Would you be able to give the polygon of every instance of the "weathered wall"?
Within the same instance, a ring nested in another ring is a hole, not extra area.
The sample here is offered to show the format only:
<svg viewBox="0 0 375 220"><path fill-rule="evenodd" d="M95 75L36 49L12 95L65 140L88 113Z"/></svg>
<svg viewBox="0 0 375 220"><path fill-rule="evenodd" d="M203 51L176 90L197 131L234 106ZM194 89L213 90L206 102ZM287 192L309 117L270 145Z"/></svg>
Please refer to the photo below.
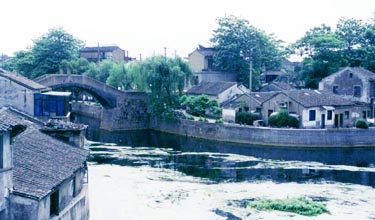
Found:
<svg viewBox="0 0 375 220"><path fill-rule="evenodd" d="M234 73L213 72L209 71L204 71L202 72L194 72L193 74L196 76L198 76L198 82L207 81L212 82L221 81L236 82L237 80L237 75Z"/></svg>
<svg viewBox="0 0 375 220"><path fill-rule="evenodd" d="M10 196L10 209L9 211L11 220L18 220L22 219L33 220L46 220L49 218L38 217L38 210L39 208L38 201L24 197L19 196L12 194Z"/></svg>
<svg viewBox="0 0 375 220"><path fill-rule="evenodd" d="M358 129L354 128L346 129L281 129L245 126L237 125L207 123L195 121L181 120L170 122L153 118L151 122L151 128L165 132L189 136L206 139L229 142L250 144L259 145L263 145L307 147L352 146L375 146L375 129Z"/></svg>
<svg viewBox="0 0 375 220"><path fill-rule="evenodd" d="M84 185L81 192L75 197L65 209L60 212L59 216L54 217L52 220L88 220L89 218L89 207L88 190L87 185Z"/></svg>
<svg viewBox="0 0 375 220"><path fill-rule="evenodd" d="M12 106L12 107L22 111L29 114L30 115L34 115L34 96L33 91L22 86L4 77L0 77L0 107L3 106Z"/></svg>

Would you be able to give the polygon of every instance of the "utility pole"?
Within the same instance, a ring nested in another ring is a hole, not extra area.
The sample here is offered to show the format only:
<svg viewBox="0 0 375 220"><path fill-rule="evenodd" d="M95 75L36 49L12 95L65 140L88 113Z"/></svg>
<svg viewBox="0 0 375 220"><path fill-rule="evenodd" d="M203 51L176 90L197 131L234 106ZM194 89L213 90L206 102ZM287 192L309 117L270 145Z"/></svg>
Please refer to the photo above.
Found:
<svg viewBox="0 0 375 220"><path fill-rule="evenodd" d="M253 51L254 47L253 46L250 50L249 65L249 91L251 95L252 89L252 77L253 61L252 57L253 55Z"/></svg>
<svg viewBox="0 0 375 220"><path fill-rule="evenodd" d="M167 58L167 49L168 48L164 47L164 56L166 60Z"/></svg>

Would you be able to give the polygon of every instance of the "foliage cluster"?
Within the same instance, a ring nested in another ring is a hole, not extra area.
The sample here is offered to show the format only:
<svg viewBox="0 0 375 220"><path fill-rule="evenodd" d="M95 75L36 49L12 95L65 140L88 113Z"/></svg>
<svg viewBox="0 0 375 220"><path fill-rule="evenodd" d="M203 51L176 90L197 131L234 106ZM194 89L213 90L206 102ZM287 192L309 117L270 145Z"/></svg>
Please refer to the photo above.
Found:
<svg viewBox="0 0 375 220"><path fill-rule="evenodd" d="M200 117L205 117L212 116L215 118L220 118L222 113L221 109L218 105L218 102L215 100L210 100L207 95L191 96L187 96L185 95L180 98L180 103L181 107L185 108L187 112L188 113L195 116Z"/></svg>
<svg viewBox="0 0 375 220"><path fill-rule="evenodd" d="M304 80L307 87L313 88L317 88L319 81L323 78L343 67L350 66L354 67L359 66L363 67L371 71L375 71L375 19L372 19L367 22L357 19L352 18L350 19L341 18L338 22L334 31L329 26L323 25L313 28L306 32L304 36L296 42L290 47L291 50L300 54L303 58L302 67L299 72L300 78Z"/></svg>
<svg viewBox="0 0 375 220"><path fill-rule="evenodd" d="M355 123L356 128L367 129L368 129L369 126L368 125L366 121L367 120L360 118L362 119L357 119Z"/></svg>
<svg viewBox="0 0 375 220"><path fill-rule="evenodd" d="M24 51L20 51L16 53L10 64L8 64L8 70L17 72L29 78L35 78L45 74L58 73L64 61L68 61L77 58L79 49L83 46L83 43L72 35L66 32L61 28L50 29L49 32L34 40L33 45L30 49Z"/></svg>
<svg viewBox="0 0 375 220"><path fill-rule="evenodd" d="M272 70L280 68L282 59L284 55L282 51L281 41L276 39L273 35L268 35L263 31L253 26L246 20L233 15L217 18L218 28L214 32L211 41L217 51L214 57L214 64L217 69L238 74L236 75L239 82L247 86L249 85L249 77L250 59L253 64L253 75L252 80L253 88L260 86L259 76L263 71Z"/></svg>
<svg viewBox="0 0 375 220"><path fill-rule="evenodd" d="M290 116L286 110L280 110L277 114L273 115L270 117L269 118L269 125L273 127L291 127L298 128L299 126L299 122L297 118Z"/></svg>
<svg viewBox="0 0 375 220"><path fill-rule="evenodd" d="M304 198L289 198L284 200L278 199L273 199L275 200L267 199L254 201L249 203L248 206L255 209L260 210L264 210L269 211L274 210L287 212L291 212L306 216L315 216L326 213L329 214L330 212L329 211L324 204L322 204L308 200Z"/></svg>
<svg viewBox="0 0 375 220"><path fill-rule="evenodd" d="M254 114L249 112L245 112L243 111L241 112L237 112L235 116L235 123L241 124L252 125L254 121L259 119L259 115L258 114Z"/></svg>

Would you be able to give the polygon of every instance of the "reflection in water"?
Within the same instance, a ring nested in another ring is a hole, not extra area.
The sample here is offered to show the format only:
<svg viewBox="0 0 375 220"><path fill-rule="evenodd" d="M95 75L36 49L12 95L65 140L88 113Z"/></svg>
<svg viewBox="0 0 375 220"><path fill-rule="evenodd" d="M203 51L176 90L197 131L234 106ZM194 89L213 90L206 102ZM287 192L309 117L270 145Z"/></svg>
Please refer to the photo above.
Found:
<svg viewBox="0 0 375 220"><path fill-rule="evenodd" d="M189 138L152 131L107 132L102 131L89 133L89 139L97 142L88 141L91 152L90 177L90 195L92 208L91 219L228 219L350 219L354 216L358 219L375 219L375 188L375 148L296 148L264 147L225 143ZM247 208L246 202L260 198L302 197L325 203L332 214L311 218L288 213L276 212L259 212ZM99 212L103 209L111 211ZM115 212L111 210L124 210Z"/></svg>
<svg viewBox="0 0 375 220"><path fill-rule="evenodd" d="M300 148L260 147L222 143L160 133L152 131L133 131L125 133L102 133L101 142L118 144L124 146L133 146L131 147L107 146L91 146L92 154L92 161L100 163L115 164L125 166L136 166L147 165L152 167L173 169L192 176L206 178L212 181L241 181L270 180L278 182L331 181L375 186L375 149L363 148L322 148L318 149Z"/></svg>

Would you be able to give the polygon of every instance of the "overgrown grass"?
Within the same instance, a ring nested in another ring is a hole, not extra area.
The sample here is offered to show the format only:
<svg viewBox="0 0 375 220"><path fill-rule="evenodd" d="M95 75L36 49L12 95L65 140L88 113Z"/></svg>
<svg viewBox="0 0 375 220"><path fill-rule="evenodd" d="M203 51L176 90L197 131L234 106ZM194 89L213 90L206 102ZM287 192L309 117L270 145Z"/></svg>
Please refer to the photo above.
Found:
<svg viewBox="0 0 375 220"><path fill-rule="evenodd" d="M322 204L302 198L290 198L286 199L273 199L275 200L267 199L259 200L248 203L248 206L255 209L260 210L264 210L268 211L275 210L287 212L291 212L306 216L316 216L325 213L330 213L329 211L324 204Z"/></svg>

